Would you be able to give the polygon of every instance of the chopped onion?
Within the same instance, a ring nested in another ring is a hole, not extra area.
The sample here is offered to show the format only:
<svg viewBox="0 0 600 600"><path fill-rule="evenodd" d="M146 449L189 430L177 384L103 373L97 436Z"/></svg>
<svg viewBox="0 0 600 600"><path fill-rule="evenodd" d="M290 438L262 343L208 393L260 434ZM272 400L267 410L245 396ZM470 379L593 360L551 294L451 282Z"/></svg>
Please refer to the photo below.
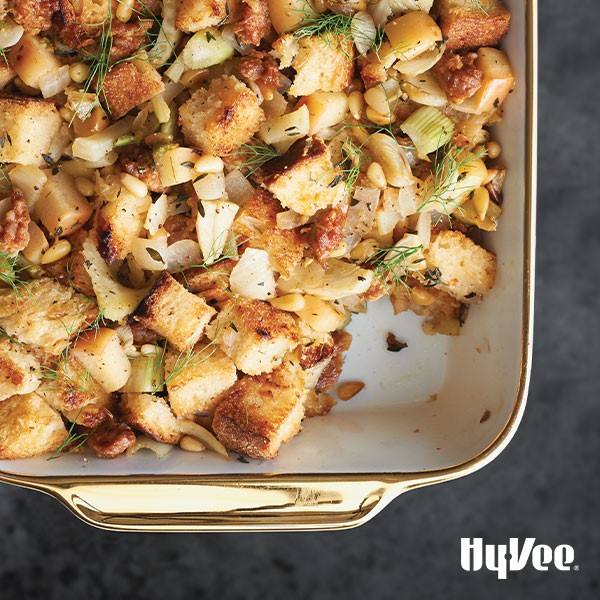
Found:
<svg viewBox="0 0 600 600"><path fill-rule="evenodd" d="M378 27L383 27L393 15L391 6L390 5L390 0L378 0L378 1L370 5L369 9L374 21L375 25Z"/></svg>
<svg viewBox="0 0 600 600"><path fill-rule="evenodd" d="M164 256L167 246L167 238L162 236L154 239L135 238L131 245L131 251L134 258L138 265L143 269L150 271L161 271L166 270L167 266Z"/></svg>
<svg viewBox="0 0 600 600"><path fill-rule="evenodd" d="M399 61L394 64L394 69L405 75L419 75L426 72L439 62L443 55L445 50L445 44L435 46L430 50L423 53L416 58L409 61Z"/></svg>
<svg viewBox="0 0 600 600"><path fill-rule="evenodd" d="M44 98L49 98L57 95L65 90L71 84L71 78L69 72L69 65L64 65L58 69L40 78L39 83L40 89Z"/></svg>
<svg viewBox="0 0 600 600"><path fill-rule="evenodd" d="M225 182L225 178L223 172L211 173L198 175L193 183L194 190L200 200L217 200L224 197L226 193Z"/></svg>
<svg viewBox="0 0 600 600"><path fill-rule="evenodd" d="M198 32L193 35L186 45L181 54L183 62L188 69L204 69L224 62L233 56L234 50L231 44L226 41L219 30L215 28L209 28Z"/></svg>
<svg viewBox="0 0 600 600"><path fill-rule="evenodd" d="M230 287L233 292L247 298L265 300L275 297L276 293L276 288L273 270L271 266L268 253L266 251L252 248L247 248L242 255L239 261L232 271L230 277Z"/></svg>
<svg viewBox="0 0 600 600"><path fill-rule="evenodd" d="M205 428L195 422L185 419L179 420L179 423L181 432L194 438L204 443L207 447L229 460L229 456L227 451L225 448L213 434Z"/></svg>
<svg viewBox="0 0 600 600"><path fill-rule="evenodd" d="M228 173L225 177L225 192L229 199L239 205L242 206L254 195L254 188L250 182L245 177L240 170L236 169Z"/></svg>
<svg viewBox="0 0 600 600"><path fill-rule="evenodd" d="M359 53L363 56L373 47L377 36L377 30L372 16L367 11L359 11L353 16L351 23L351 34L355 45Z"/></svg>
<svg viewBox="0 0 600 600"><path fill-rule="evenodd" d="M168 216L168 202L166 194L162 194L157 200L152 203L149 209L145 220L144 227L151 235L155 235L159 229L163 226Z"/></svg>
<svg viewBox="0 0 600 600"><path fill-rule="evenodd" d="M106 155L112 151L115 141L121 136L130 131L133 119L130 117L125 117L102 131L87 137L79 137L74 140L72 148L73 156L91 162L101 161Z"/></svg>
<svg viewBox="0 0 600 600"><path fill-rule="evenodd" d="M439 85L434 77L429 73L424 73L420 75L405 76L402 84L402 88L413 102L427 106L442 107L448 105L448 99L445 93Z"/></svg>
<svg viewBox="0 0 600 600"><path fill-rule="evenodd" d="M164 255L167 265L167 270L171 272L178 271L203 262L199 244L195 240L183 239L167 247Z"/></svg>
<svg viewBox="0 0 600 600"><path fill-rule="evenodd" d="M201 200L199 207L196 224L196 229L199 243L206 265L211 264L220 258L228 238L228 235L239 207L237 204L224 200Z"/></svg>
<svg viewBox="0 0 600 600"><path fill-rule="evenodd" d="M145 435L141 435L137 437L135 442L126 450L125 455L130 456L142 449L147 449L153 452L157 458L161 459L171 452L174 446L170 444L161 443L154 440Z"/></svg>
<svg viewBox="0 0 600 600"><path fill-rule="evenodd" d="M379 202L381 191L377 188L356 187L354 191L352 200L347 213L345 228L348 233L366 234L372 228L375 215L375 211Z"/></svg>
<svg viewBox="0 0 600 600"><path fill-rule="evenodd" d="M115 328L115 331L119 338L123 347L127 348L133 345L134 338L133 337L133 333L131 327L127 324L123 324Z"/></svg>
<svg viewBox="0 0 600 600"><path fill-rule="evenodd" d="M2 27L0 27L0 48L5 49L12 47L19 42L24 33L24 28L13 21L12 19L8 18L2 23Z"/></svg>
<svg viewBox="0 0 600 600"><path fill-rule="evenodd" d="M417 184L409 186L398 188L398 208L402 217L407 217L417 212L420 201Z"/></svg>
<svg viewBox="0 0 600 600"><path fill-rule="evenodd" d="M153 65L159 67L165 64L173 54L182 34L175 26L175 22L177 14L178 0L163 0L162 19L157 37L154 45L148 53L148 57Z"/></svg>
<svg viewBox="0 0 600 600"><path fill-rule="evenodd" d="M422 211L419 215L417 223L417 234L421 242L423 248L428 248L430 244L431 238L431 229L432 221L431 212Z"/></svg>
<svg viewBox="0 0 600 600"><path fill-rule="evenodd" d="M411 183L413 179L412 171L407 158L402 148L392 136L380 133L376 133L371 136L368 142L369 148L373 156L374 160L380 163L384 171L388 183L395 187L401 187Z"/></svg>
<svg viewBox="0 0 600 600"><path fill-rule="evenodd" d="M221 31L222 36L225 41L230 45L239 53L243 55L246 54L254 48L250 45L245 45L240 43L235 33L233 25L226 25Z"/></svg>

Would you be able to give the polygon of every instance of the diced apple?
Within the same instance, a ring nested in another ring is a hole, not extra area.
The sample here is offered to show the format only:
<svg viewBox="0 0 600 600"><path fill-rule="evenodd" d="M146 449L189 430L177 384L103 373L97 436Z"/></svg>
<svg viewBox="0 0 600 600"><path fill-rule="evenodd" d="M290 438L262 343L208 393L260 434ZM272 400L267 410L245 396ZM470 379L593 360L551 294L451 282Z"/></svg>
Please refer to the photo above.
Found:
<svg viewBox="0 0 600 600"><path fill-rule="evenodd" d="M44 42L39 38L26 33L21 38L8 54L8 59L11 66L23 82L27 85L34 88L39 89L40 85L40 79L59 68L61 64L57 57L53 54Z"/></svg>
<svg viewBox="0 0 600 600"><path fill-rule="evenodd" d="M188 182L198 176L198 174L193 167L200 156L193 149L184 147L174 146L165 148L161 148L154 152L154 160L158 170L161 182L163 186L168 187Z"/></svg>

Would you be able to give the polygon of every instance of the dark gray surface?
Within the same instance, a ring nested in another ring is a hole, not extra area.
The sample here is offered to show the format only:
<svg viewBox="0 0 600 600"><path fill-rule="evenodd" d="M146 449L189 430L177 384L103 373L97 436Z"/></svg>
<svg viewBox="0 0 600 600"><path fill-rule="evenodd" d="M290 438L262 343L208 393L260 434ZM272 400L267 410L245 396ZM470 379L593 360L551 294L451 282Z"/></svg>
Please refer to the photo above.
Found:
<svg viewBox="0 0 600 600"><path fill-rule="evenodd" d="M468 478L404 495L366 526L347 532L322 534L180 535L116 534L94 530L76 520L54 501L33 492L0 486L0 600L39 598L171 598L380 598L504 598L583 599L600 597L600 530L599 355L598 280L600 200L597 189L599 124L598 73L600 3L596 0L540 0L541 70L538 261L536 335L532 386L524 422L508 449L490 466ZM545 574L528 569L499 584L492 573L464 573L459 560L460 537L483 536L488 542L502 543L510 537L534 537L550 545L568 543L574 545L579 572Z"/></svg>

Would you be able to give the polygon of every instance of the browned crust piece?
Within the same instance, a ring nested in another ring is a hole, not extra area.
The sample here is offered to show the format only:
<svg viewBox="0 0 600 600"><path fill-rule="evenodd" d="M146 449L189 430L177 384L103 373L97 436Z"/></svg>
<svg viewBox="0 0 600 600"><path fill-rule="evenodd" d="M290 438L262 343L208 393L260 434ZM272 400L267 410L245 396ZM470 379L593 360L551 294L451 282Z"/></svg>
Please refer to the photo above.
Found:
<svg viewBox="0 0 600 600"><path fill-rule="evenodd" d="M343 353L349 349L352 339L351 334L342 330L331 333L335 344L335 349L331 360L325 368L320 376L315 389L318 392L323 392L332 389L336 386L342 371L344 358Z"/></svg>
<svg viewBox="0 0 600 600"><path fill-rule="evenodd" d="M27 205L20 191L13 191L11 200L12 204L11 208L0 221L0 251L12 254L21 251L28 245L30 238L28 227L31 219Z"/></svg>
<svg viewBox="0 0 600 600"><path fill-rule="evenodd" d="M181 436L177 420L165 399L147 394L124 394L119 405L120 414L124 421L132 427L143 432L153 439L161 443L177 444Z"/></svg>
<svg viewBox="0 0 600 600"><path fill-rule="evenodd" d="M59 0L13 0L12 7L10 11L15 22L23 27L28 34L35 35L41 32L49 30L52 26L52 21L54 13L58 12L60 8L59 4Z"/></svg>
<svg viewBox="0 0 600 600"><path fill-rule="evenodd" d="M269 33L271 29L271 24L267 0L243 0L241 10L241 19L234 26L234 31L240 43L247 45L259 46L261 42Z"/></svg>
<svg viewBox="0 0 600 600"><path fill-rule="evenodd" d="M323 416L329 413L337 403L336 399L331 395L327 393L318 393L313 390L310 390L307 395L304 401L305 417L309 418L317 416Z"/></svg>
<svg viewBox="0 0 600 600"><path fill-rule="evenodd" d="M135 107L164 90L164 85L158 72L148 64L141 61L120 63L107 74L104 80L101 97L106 103L112 118L117 119L124 115Z"/></svg>
<svg viewBox="0 0 600 600"><path fill-rule="evenodd" d="M472 50L482 47L497 46L509 31L511 15L500 0L479 0L480 9L472 0L437 0L432 11L440 17L440 26L444 37L447 41L446 50Z"/></svg>
<svg viewBox="0 0 600 600"><path fill-rule="evenodd" d="M86 445L99 458L111 459L116 457L126 451L136 440L136 436L130 427L124 423L119 423L112 420L107 420L90 433L86 441Z"/></svg>

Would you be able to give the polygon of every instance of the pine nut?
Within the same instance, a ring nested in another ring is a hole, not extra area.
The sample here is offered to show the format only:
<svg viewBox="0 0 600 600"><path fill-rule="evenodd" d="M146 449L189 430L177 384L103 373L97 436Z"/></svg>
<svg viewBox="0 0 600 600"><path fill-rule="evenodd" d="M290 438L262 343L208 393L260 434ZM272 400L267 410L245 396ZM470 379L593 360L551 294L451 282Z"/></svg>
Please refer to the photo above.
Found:
<svg viewBox="0 0 600 600"><path fill-rule="evenodd" d="M90 197L94 195L95 191L95 187L93 182L85 177L77 177L74 182L76 188L79 193L86 197Z"/></svg>
<svg viewBox="0 0 600 600"><path fill-rule="evenodd" d="M387 189L387 182L384 171L381 165L377 162L372 162L367 169L367 177L377 188L382 189Z"/></svg>
<svg viewBox="0 0 600 600"><path fill-rule="evenodd" d="M368 106L376 112L383 115L391 113L390 101L381 86L377 86L367 90L364 95L364 99Z"/></svg>
<svg viewBox="0 0 600 600"><path fill-rule="evenodd" d="M224 164L221 158L217 156L209 155L207 154L202 156L195 162L194 167L196 171L203 174L206 173L218 173L222 172L224 168Z"/></svg>
<svg viewBox="0 0 600 600"><path fill-rule="evenodd" d="M500 143L493 141L488 142L486 147L487 151L487 156L491 159L495 159L499 157L501 153L502 149Z"/></svg>
<svg viewBox="0 0 600 600"><path fill-rule="evenodd" d="M371 108L372 107L367 107L366 112L366 116L368 120L378 125L389 125L390 123L395 121L395 116L388 114L387 115L379 113Z"/></svg>
<svg viewBox="0 0 600 600"><path fill-rule="evenodd" d="M350 112L354 119L359 120L362 118L362 113L364 105L364 99L363 94L359 91L354 91L349 94L348 100L348 105Z"/></svg>
<svg viewBox="0 0 600 600"><path fill-rule="evenodd" d="M488 210L490 202L490 198L489 191L484 187L479 187L474 191L472 201L480 219L484 220Z"/></svg>
<svg viewBox="0 0 600 600"><path fill-rule="evenodd" d="M172 142L174 138L172 134L164 132L158 132L147 135L144 139L144 143L150 146L160 144L167 144Z"/></svg>
<svg viewBox="0 0 600 600"><path fill-rule="evenodd" d="M155 116L161 124L166 123L170 120L171 112L170 108L162 96L158 95L152 98L151 102Z"/></svg>
<svg viewBox="0 0 600 600"><path fill-rule="evenodd" d="M135 346L132 345L127 347L126 346L125 351L126 355L130 358L136 358L142 356L141 354L142 353L137 350Z"/></svg>
<svg viewBox="0 0 600 600"><path fill-rule="evenodd" d="M55 242L51 247L46 250L42 256L41 263L44 265L53 263L63 258L69 254L71 250L71 244L67 239L62 239Z"/></svg>
<svg viewBox="0 0 600 600"><path fill-rule="evenodd" d="M83 63L77 63L70 66L69 72L71 79L76 83L81 83L85 82L88 78L90 73L90 68L87 64Z"/></svg>
<svg viewBox="0 0 600 600"><path fill-rule="evenodd" d="M364 382L357 381L352 381L350 382L345 382L339 386L337 394L340 400L345 401L349 400L359 393L365 386Z"/></svg>
<svg viewBox="0 0 600 600"><path fill-rule="evenodd" d="M374 256L379 249L379 245L375 240L371 239L365 239L355 246L352 250L350 254L351 260L361 263L365 262Z"/></svg>
<svg viewBox="0 0 600 600"><path fill-rule="evenodd" d="M420 306L430 306L435 300L435 296L430 292L422 288L417 287L411 289L411 300L416 304Z"/></svg>
<svg viewBox="0 0 600 600"><path fill-rule="evenodd" d="M157 354L157 347L153 344L145 344L140 347L140 352L142 356L156 356Z"/></svg>
<svg viewBox="0 0 600 600"><path fill-rule="evenodd" d="M120 22L126 23L130 20L133 15L133 7L135 0L120 0L118 5L116 9L115 15Z"/></svg>
<svg viewBox="0 0 600 600"><path fill-rule="evenodd" d="M139 198L145 198L148 193L148 189L146 184L137 178L127 173L122 173L120 176L121 184L130 192L134 195Z"/></svg>
<svg viewBox="0 0 600 600"><path fill-rule="evenodd" d="M298 293L292 293L276 298L274 298L269 301L272 306L281 310L289 312L293 312L304 309L305 304L305 300L304 296Z"/></svg>
<svg viewBox="0 0 600 600"><path fill-rule="evenodd" d="M200 441L188 435L182 437L179 443L180 447L184 450L190 452L202 452L206 450L206 446Z"/></svg>

